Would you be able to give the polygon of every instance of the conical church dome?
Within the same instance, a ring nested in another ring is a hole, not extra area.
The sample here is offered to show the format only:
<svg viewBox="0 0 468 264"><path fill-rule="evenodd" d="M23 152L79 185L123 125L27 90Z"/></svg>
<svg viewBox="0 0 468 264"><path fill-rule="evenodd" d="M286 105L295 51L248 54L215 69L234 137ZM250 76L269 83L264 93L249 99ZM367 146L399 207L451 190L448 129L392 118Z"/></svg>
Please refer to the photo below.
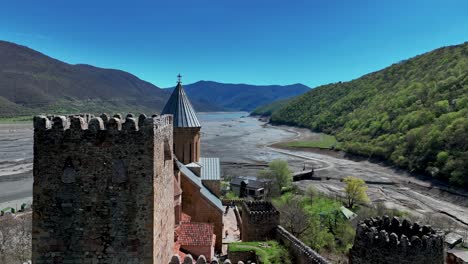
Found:
<svg viewBox="0 0 468 264"><path fill-rule="evenodd" d="M173 127L201 127L200 123L190 102L180 81L179 81L171 96L165 106L161 114L172 114L174 118Z"/></svg>

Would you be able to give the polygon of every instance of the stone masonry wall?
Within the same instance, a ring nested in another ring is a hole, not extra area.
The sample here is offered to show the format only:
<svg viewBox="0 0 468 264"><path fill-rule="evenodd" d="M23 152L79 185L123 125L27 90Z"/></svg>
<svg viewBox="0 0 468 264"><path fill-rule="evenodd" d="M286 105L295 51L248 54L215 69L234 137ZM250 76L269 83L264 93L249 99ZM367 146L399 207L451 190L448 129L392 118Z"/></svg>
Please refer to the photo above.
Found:
<svg viewBox="0 0 468 264"><path fill-rule="evenodd" d="M33 263L168 263L172 256L172 247L174 239L174 215L172 141L172 116L162 116L147 118L142 114L137 121L130 114L123 120L120 115L110 118L105 115L95 118L87 115L70 117L57 116L48 118L41 116L34 118L34 175L33 198Z"/></svg>
<svg viewBox="0 0 468 264"><path fill-rule="evenodd" d="M242 232L241 236L243 241L265 241L270 239L274 239L276 234L276 228L279 224L279 213L270 202L264 201L244 201L242 207Z"/></svg>
<svg viewBox="0 0 468 264"><path fill-rule="evenodd" d="M354 244L349 253L349 264L369 264L373 263L390 264L396 263L407 264L444 264L444 235L436 231L429 226L421 226L416 223L412 224L407 220L400 221L397 217L390 220L387 216L382 218L377 218L367 219L358 225Z"/></svg>
<svg viewBox="0 0 468 264"><path fill-rule="evenodd" d="M277 240L287 247L290 253L293 258L293 263L300 264L326 264L330 263L326 260L315 251L305 244L300 240L294 236L281 226L278 226L276 232L277 230Z"/></svg>
<svg viewBox="0 0 468 264"><path fill-rule="evenodd" d="M187 164L193 162L198 162L200 159L200 128L185 128L187 127L179 128L177 126L174 130L174 152L176 156L182 164Z"/></svg>

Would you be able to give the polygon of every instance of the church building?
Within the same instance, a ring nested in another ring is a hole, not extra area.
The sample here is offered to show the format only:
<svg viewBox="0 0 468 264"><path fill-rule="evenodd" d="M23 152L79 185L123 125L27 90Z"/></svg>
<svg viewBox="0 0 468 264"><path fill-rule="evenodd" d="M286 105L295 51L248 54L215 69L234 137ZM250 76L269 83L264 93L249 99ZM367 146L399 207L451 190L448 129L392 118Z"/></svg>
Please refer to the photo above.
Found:
<svg viewBox="0 0 468 264"><path fill-rule="evenodd" d="M173 149L175 157L174 166L174 197L175 223L176 227L174 252L180 254L189 253L196 256L204 254L209 259L213 254L214 250L220 252L222 247L223 213L223 207L219 198L220 192L220 165L219 158L200 158L200 151L201 125L182 85L179 74L178 83L161 114L164 115L169 114L173 115Z"/></svg>

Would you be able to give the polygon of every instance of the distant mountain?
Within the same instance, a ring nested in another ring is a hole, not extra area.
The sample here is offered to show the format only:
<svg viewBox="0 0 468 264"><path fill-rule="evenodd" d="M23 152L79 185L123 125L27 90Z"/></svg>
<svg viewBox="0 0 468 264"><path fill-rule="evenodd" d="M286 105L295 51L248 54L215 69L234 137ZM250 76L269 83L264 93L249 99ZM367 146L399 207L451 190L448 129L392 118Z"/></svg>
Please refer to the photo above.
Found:
<svg viewBox="0 0 468 264"><path fill-rule="evenodd" d="M198 101L208 103L227 110L234 111L250 111L261 105L270 103L276 100L284 99L302 94L310 90L307 86L300 84L284 85L286 86L276 85L259 85L237 84L229 84L210 81L200 81L192 84L184 85L184 87L189 97L198 100Z"/></svg>
<svg viewBox="0 0 468 264"><path fill-rule="evenodd" d="M0 116L13 116L25 114L36 114L42 112L67 113L82 112L112 112L139 111L151 113L160 111L169 97L170 93L129 73L119 70L105 69L83 64L71 65L52 58L27 47L4 41L0 41ZM194 107L199 111L219 110L219 108L193 100Z"/></svg>
<svg viewBox="0 0 468 264"><path fill-rule="evenodd" d="M456 185L468 187L468 42L460 45L441 48L392 65L382 70L368 74L349 82L342 82L320 86L285 103L277 103L259 108L255 111L258 115L272 113L271 118L272 123L285 124L311 128L313 130L334 134L341 143L341 147L348 152L388 160L401 167L414 171L423 172L437 178L447 180Z"/></svg>

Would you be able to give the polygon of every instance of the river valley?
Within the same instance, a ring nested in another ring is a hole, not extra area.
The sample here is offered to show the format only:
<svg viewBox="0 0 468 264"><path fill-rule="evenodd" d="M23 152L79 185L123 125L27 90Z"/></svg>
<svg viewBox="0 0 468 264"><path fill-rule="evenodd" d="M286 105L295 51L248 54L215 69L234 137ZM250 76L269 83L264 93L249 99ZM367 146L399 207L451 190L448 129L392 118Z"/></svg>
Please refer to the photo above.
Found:
<svg viewBox="0 0 468 264"><path fill-rule="evenodd" d="M315 169L315 175L322 180L307 180L294 183L301 189L305 189L312 184L319 190L330 195L341 196L344 185L340 180L351 175L364 179L369 186L368 193L372 203L382 203L386 206L409 212L418 217L436 216L451 220L463 229L468 229L468 192L461 190L449 190L444 187L417 178L404 171L365 160L348 159L341 153L334 153L323 151L311 151L288 149L279 149L270 145L279 142L313 137L317 135L305 129L271 126L252 117L248 117L248 113L242 112L233 113L198 113L202 126L202 156L209 157L220 157L224 179L239 176L254 176L262 169L266 167L268 162L275 159L286 159L294 171L302 170L303 167ZM32 203L32 189L33 133L32 124L0 124L0 209L10 206L19 207L23 202Z"/></svg>

